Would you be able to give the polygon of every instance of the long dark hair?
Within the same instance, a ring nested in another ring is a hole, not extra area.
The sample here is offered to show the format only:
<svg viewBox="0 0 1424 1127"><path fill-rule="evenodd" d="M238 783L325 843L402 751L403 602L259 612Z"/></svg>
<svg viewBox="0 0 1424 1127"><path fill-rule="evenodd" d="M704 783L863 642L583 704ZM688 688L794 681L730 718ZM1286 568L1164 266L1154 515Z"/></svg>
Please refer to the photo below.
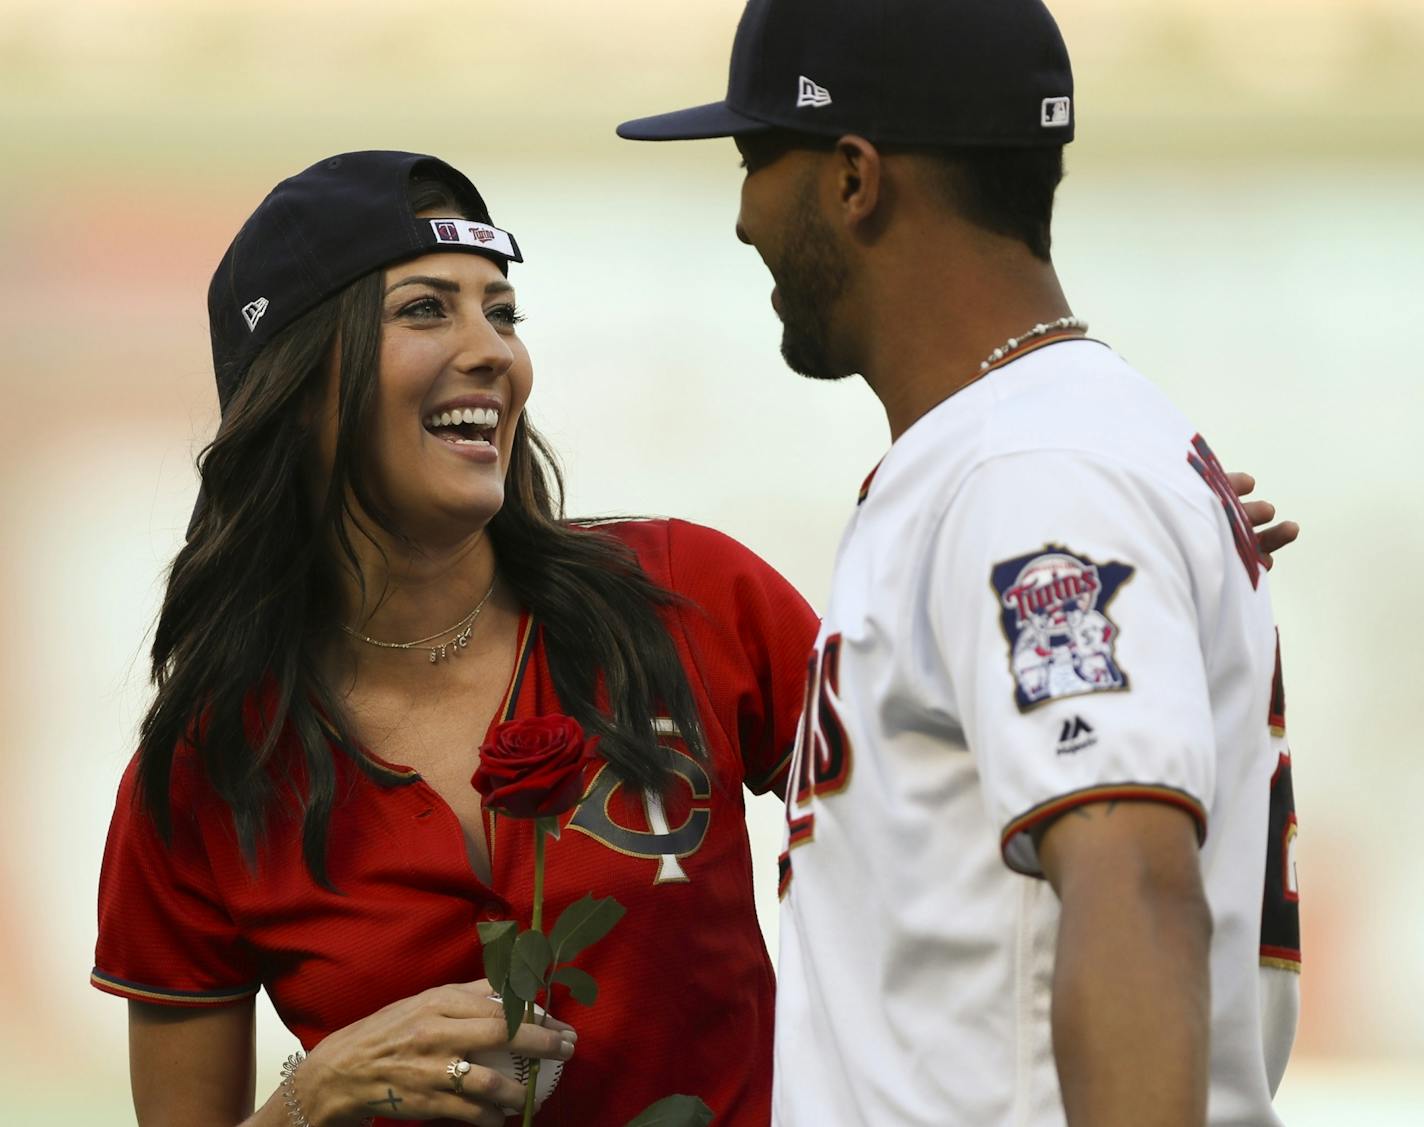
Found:
<svg viewBox="0 0 1424 1127"><path fill-rule="evenodd" d="M207 779L231 811L239 842L252 863L274 803L292 801L302 817L304 859L314 878L326 885L327 832L336 794L336 754L350 754L357 744L339 694L321 676L317 658L336 621L336 568L359 571L350 529L367 536L359 512L399 539L399 525L370 492L359 458L378 379L382 270L358 280L281 331L253 361L226 409L217 435L198 458L204 503L170 570L150 658L156 693L140 729L139 783L142 802L166 837L170 830L170 781L175 750L185 740L194 746ZM654 716L669 714L694 755L706 757L705 739L695 701L663 617L683 600L652 582L627 546L610 536L564 520L562 476L547 441L521 416L515 431L503 506L488 526L501 576L543 629L550 672L563 708L600 739L599 751L625 783L660 793L671 781L670 754L655 738ZM330 489L319 507L307 495L311 438L303 417L337 342L341 358L338 433ZM453 192L436 181L415 182L410 193L414 211L446 206L458 213ZM351 754L352 762L382 783L397 781L366 756ZM595 705L600 681L611 707L607 715Z"/></svg>

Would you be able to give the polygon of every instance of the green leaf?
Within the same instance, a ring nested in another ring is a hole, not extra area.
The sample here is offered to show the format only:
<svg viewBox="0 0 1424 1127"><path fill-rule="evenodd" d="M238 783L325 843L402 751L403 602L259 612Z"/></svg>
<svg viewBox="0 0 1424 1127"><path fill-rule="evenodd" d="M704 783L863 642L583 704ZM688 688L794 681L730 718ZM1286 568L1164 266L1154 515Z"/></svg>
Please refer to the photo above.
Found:
<svg viewBox="0 0 1424 1127"><path fill-rule="evenodd" d="M628 1123L625 1127L707 1127L713 1120L713 1111L698 1097L682 1095L673 1095L657 1101Z"/></svg>
<svg viewBox="0 0 1424 1127"><path fill-rule="evenodd" d="M544 989L546 977L552 961L552 953L549 940L542 932L531 929L523 932L515 939L509 973L508 984L512 992L525 1001L535 1001L540 990Z"/></svg>
<svg viewBox="0 0 1424 1127"><path fill-rule="evenodd" d="M512 921L481 922L477 925L482 945L485 975L494 991L501 994L505 992L509 973L512 953L518 930L518 922Z"/></svg>
<svg viewBox="0 0 1424 1127"><path fill-rule="evenodd" d="M523 1019L526 1007L525 1002L519 998L511 991L505 991L502 997L502 1002L507 1028L507 1037L512 1039Z"/></svg>
<svg viewBox="0 0 1424 1127"><path fill-rule="evenodd" d="M585 948L603 938L624 915L627 910L613 898L596 899L590 893L567 907L549 934L556 964L568 961Z"/></svg>
<svg viewBox="0 0 1424 1127"><path fill-rule="evenodd" d="M598 991L597 983L591 975L577 967L565 966L556 971L552 978L552 982L565 984L574 998L583 1005L591 1007L596 999Z"/></svg>

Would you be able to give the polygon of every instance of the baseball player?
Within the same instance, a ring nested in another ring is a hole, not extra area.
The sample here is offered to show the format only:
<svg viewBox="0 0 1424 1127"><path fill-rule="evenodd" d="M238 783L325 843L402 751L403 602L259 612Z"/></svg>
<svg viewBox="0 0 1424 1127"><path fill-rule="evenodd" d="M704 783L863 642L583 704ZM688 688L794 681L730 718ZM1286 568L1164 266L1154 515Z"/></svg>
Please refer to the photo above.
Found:
<svg viewBox="0 0 1424 1127"><path fill-rule="evenodd" d="M1041 0L751 0L737 30L726 101L627 123L618 132L634 140L734 136L747 168L737 232L769 265L788 364L815 379L862 374L885 407L894 444L865 484L839 550L830 599L810 665L806 706L788 785L773 1113L781 1126L1278 1125L1272 1106L1296 1026L1299 941L1294 818L1278 650L1261 550L1212 450L1194 425L1072 313L1050 262L1050 206L1076 122L1069 57Z"/></svg>

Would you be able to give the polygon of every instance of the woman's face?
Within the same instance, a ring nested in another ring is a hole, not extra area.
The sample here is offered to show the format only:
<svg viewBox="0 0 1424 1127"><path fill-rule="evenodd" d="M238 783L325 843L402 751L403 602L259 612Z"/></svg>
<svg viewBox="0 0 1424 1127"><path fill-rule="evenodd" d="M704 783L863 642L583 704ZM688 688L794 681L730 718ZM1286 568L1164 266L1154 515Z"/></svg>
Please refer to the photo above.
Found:
<svg viewBox="0 0 1424 1127"><path fill-rule="evenodd" d="M362 460L372 492L405 534L424 544L456 543L482 528L501 508L515 430L533 383L528 352L516 332L515 291L492 260L469 253L432 253L391 267L385 272L377 388ZM329 471L335 447L339 365L334 359L322 406L321 461Z"/></svg>

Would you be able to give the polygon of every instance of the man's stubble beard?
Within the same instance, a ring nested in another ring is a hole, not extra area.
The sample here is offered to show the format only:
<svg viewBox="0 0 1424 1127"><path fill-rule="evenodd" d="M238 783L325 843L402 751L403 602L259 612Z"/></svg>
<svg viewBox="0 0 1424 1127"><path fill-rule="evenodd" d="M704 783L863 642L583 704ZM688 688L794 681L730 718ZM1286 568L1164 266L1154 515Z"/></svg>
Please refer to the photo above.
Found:
<svg viewBox="0 0 1424 1127"><path fill-rule="evenodd" d="M778 269L773 272L778 286L783 333L781 349L785 362L795 372L816 380L838 380L853 374L843 363L836 363L830 354L831 312L848 287L850 269L844 252L835 240L834 233L816 209L812 184L803 185L792 213L790 228Z"/></svg>

